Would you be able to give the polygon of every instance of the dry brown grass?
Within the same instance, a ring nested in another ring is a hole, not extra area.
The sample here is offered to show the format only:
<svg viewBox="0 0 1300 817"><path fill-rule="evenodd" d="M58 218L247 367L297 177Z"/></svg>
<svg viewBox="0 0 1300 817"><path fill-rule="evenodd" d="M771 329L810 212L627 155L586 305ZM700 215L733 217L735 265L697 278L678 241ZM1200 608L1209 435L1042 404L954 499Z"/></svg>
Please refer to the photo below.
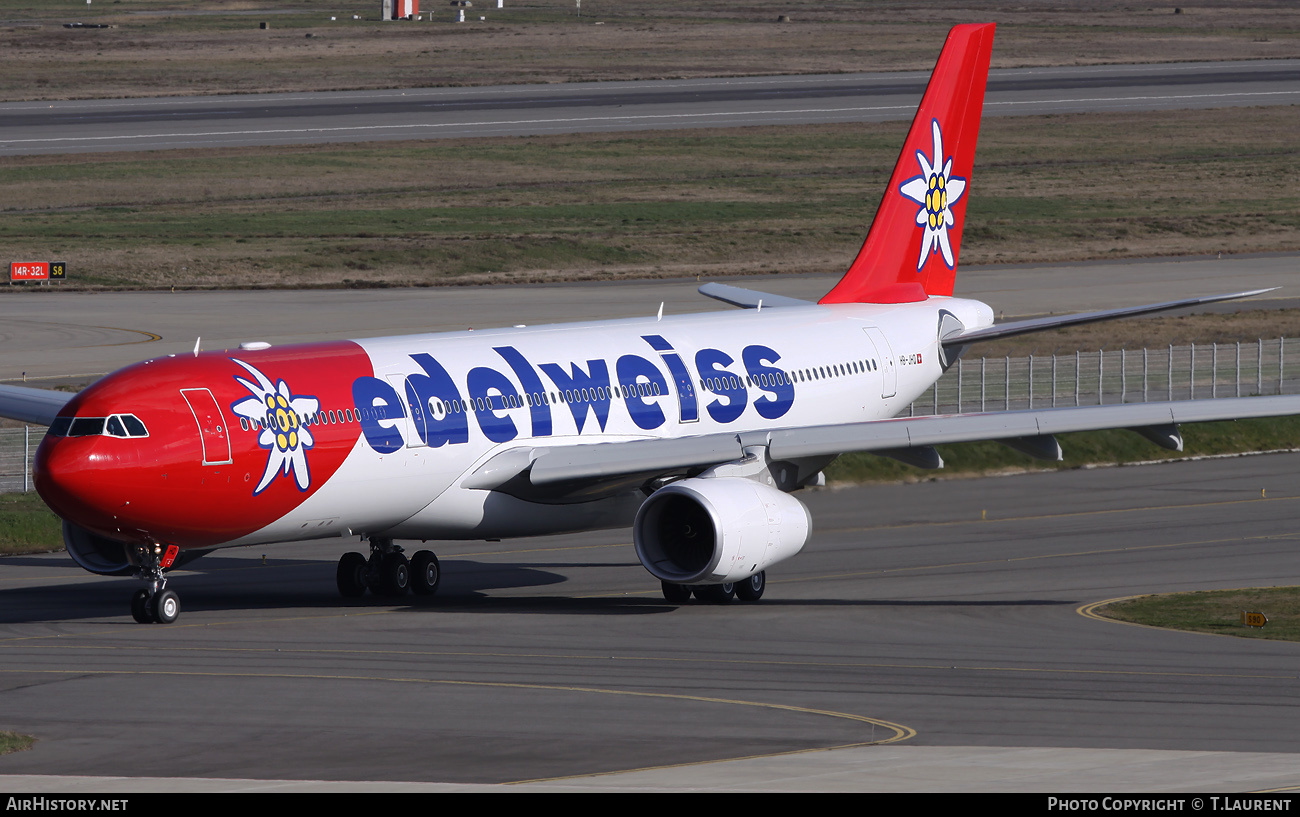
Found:
<svg viewBox="0 0 1300 817"><path fill-rule="evenodd" d="M67 261L76 285L133 286L334 286L364 283L401 285L841 271L860 247L907 123L656 132L271 148L0 158L0 185L6 192L0 239L12 252ZM1300 176L1299 107L1272 108L988 119L984 124L961 259L963 264L1058 261L1168 255L1300 250L1300 191L1278 181Z"/></svg>
<svg viewBox="0 0 1300 817"><path fill-rule="evenodd" d="M373 2L324 10L313 0L258 4L225 0L122 0L72 8L34 6L26 0L0 0L0 50L7 66L0 74L0 100L258 92L797 73L930 69L946 29L954 23L993 20L1000 25L993 58L994 67L1300 57L1300 29L1294 4L1280 1L1180 0L1181 15L1170 5L1150 6L1093 0L1065 3L1033 2L1012 6L990 1L869 3L858 0L786 0L778 6L710 0L674 4L657 0L589 0L579 19L570 0L508 0L505 12L476 6L468 24L455 24L444 3L426 3L435 21L379 23ZM116 24L108 30L66 30L60 25L70 19ZM779 12L791 16L789 23L775 22ZM352 22L353 12L370 19ZM261 7L265 14L240 14Z"/></svg>

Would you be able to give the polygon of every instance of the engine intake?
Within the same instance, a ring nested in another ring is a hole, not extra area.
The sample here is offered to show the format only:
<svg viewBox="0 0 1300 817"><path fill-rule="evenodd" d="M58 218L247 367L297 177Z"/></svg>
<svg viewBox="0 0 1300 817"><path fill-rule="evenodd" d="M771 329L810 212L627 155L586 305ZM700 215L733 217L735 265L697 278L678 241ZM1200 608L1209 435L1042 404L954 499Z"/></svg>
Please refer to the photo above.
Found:
<svg viewBox="0 0 1300 817"><path fill-rule="evenodd" d="M124 543L100 536L80 526L64 520L62 526L63 536L67 552L78 565L89 572L101 575L129 575L135 570Z"/></svg>
<svg viewBox="0 0 1300 817"><path fill-rule="evenodd" d="M640 507L634 525L634 540L638 558L650 573L660 580L678 584L718 584L740 581L797 554L811 537L811 515L799 500L766 484L743 478L693 478L675 482L655 492Z"/></svg>

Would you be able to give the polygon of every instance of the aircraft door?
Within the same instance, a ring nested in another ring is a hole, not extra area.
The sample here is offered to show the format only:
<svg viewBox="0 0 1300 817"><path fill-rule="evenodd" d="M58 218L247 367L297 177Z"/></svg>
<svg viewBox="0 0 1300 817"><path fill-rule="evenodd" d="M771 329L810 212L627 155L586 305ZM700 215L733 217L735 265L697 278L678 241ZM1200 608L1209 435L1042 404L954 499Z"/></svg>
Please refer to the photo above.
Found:
<svg viewBox="0 0 1300 817"><path fill-rule="evenodd" d="M203 450L203 465L220 465L232 463L231 449L225 417L210 390L206 388L181 389L181 394L188 404L197 423Z"/></svg>
<svg viewBox="0 0 1300 817"><path fill-rule="evenodd" d="M863 327L868 339L868 345L875 353L874 359L879 363L879 371L882 377L881 398L893 398L897 392L897 362L894 357L890 344L882 331L876 327Z"/></svg>

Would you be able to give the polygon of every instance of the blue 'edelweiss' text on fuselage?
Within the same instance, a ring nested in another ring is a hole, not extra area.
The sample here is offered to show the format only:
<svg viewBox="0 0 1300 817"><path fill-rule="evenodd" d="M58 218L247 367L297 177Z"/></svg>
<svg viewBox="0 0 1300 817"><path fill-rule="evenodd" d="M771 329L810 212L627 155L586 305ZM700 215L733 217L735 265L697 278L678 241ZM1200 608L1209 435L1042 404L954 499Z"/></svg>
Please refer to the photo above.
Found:
<svg viewBox="0 0 1300 817"><path fill-rule="evenodd" d="M493 347L518 381L518 386L505 372L484 366L469 369L463 393L446 369L429 353L409 355L421 371L398 379L397 384L375 377L356 378L351 389L365 440L378 453L391 453L406 445L399 420L406 418L410 406L410 429L430 448L469 442L469 413L473 414L484 436L493 443L509 442L523 433L507 410L528 408L528 437L545 437L553 434L552 409L557 405L566 405L580 434L592 419L601 432L605 430L613 401L622 400L633 423L642 430L659 429L668 419L656 398L676 393L680 423L692 423L700 418L695 382L680 355L661 335L646 335L641 338L659 355L668 373L646 357L626 353L613 362L598 357L585 362L532 364L512 346ZM728 369L737 361L723 350L704 348L695 353L696 372L712 399L703 408L715 422L725 424L737 421L748 407L751 386L760 394L751 404L759 416L770 421L784 416L792 407L795 389L789 373L774 366L782 356L768 346L750 345L743 348L740 358L745 374L740 376ZM538 370L555 386L545 387ZM397 393L404 380L405 402Z"/></svg>

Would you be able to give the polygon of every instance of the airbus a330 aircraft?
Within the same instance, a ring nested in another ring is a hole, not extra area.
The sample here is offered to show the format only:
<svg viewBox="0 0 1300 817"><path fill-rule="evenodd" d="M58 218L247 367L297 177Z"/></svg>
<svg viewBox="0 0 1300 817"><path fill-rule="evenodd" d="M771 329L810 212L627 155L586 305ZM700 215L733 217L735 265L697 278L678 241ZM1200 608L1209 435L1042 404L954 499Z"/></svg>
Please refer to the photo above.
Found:
<svg viewBox="0 0 1300 817"><path fill-rule="evenodd" d="M633 525L636 553L670 601L759 599L767 568L797 554L809 540L813 522L793 491L820 481L822 469L843 451L871 451L930 466L942 465L933 444L996 439L1035 456L1060 458L1056 432L1128 427L1169 448L1182 448L1177 423L1300 413L1300 397L1249 398L891 419L933 384L970 344L1043 329L1257 294L1249 292L996 325L989 305L952 296L994 29L990 24L956 26L948 37L864 245L842 280L816 304L712 283L700 290L743 311L269 347L266 343L145 361L105 377L77 395L17 387L0 387L0 415L51 426L35 457L35 486L63 522L67 551L87 571L144 579L130 606L137 621L172 622L180 600L166 585L168 570L217 548L336 536L368 539L370 554L348 553L337 564L342 595L435 593L441 575L435 554L422 549L409 561L395 540L502 538Z"/></svg>

